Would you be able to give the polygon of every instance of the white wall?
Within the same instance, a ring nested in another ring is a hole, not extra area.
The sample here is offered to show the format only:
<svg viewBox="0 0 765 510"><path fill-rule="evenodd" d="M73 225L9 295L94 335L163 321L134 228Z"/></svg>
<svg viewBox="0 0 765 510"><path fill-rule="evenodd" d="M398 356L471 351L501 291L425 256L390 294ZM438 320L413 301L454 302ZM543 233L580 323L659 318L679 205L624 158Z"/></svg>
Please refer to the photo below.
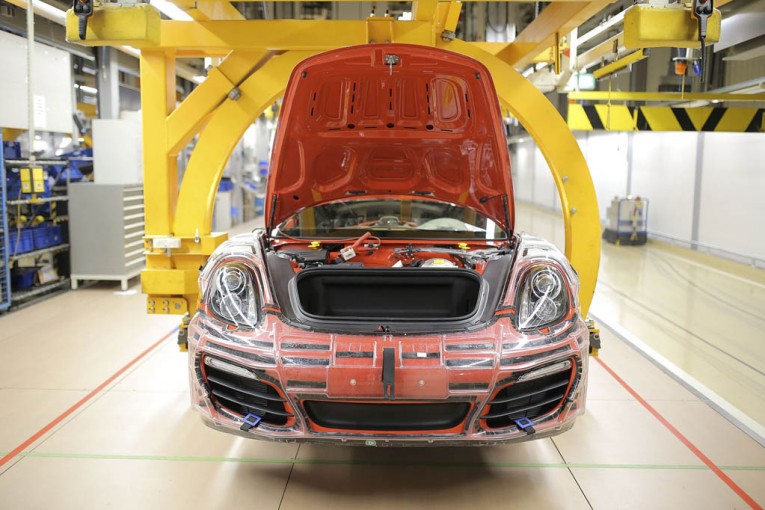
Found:
<svg viewBox="0 0 765 510"><path fill-rule="evenodd" d="M555 184L549 169L549 167L541 152L538 148L534 147L534 156L533 179L534 185L532 202L548 208L554 208L559 201Z"/></svg>
<svg viewBox="0 0 765 510"><path fill-rule="evenodd" d="M664 234L691 244L696 242L745 256L765 260L765 229L762 225L765 214L765 134L740 133L628 132L592 131L575 135L590 168L598 198L601 217L605 221L605 211L613 196L639 195L650 200L648 223L649 231L655 235ZM514 144L512 155L513 173L517 199L549 208L560 208L547 164L532 139ZM694 219L694 206L698 199L699 216ZM693 238L694 222L698 230L697 239ZM701 161L697 163L697 153L701 149Z"/></svg>
<svg viewBox="0 0 765 510"><path fill-rule="evenodd" d="M583 137L585 143L580 142L580 146L587 158L588 165L596 188L601 218L605 218L607 207L615 195L624 195L627 188L627 170L628 133L594 133Z"/></svg>
<svg viewBox="0 0 765 510"><path fill-rule="evenodd" d="M699 242L723 247L734 252L765 258L765 227L763 223L765 216L765 135L754 133L704 133L702 182L700 201Z"/></svg>
<svg viewBox="0 0 765 510"><path fill-rule="evenodd" d="M73 88L72 88L70 55L66 52L36 42L34 55L33 92L36 102L35 129L43 131L70 133L73 127L72 114ZM27 54L26 39L0 31L0 61L3 67L3 75L0 81L0 126L7 128L28 129L27 90Z"/></svg>
<svg viewBox="0 0 765 510"><path fill-rule="evenodd" d="M142 129L139 115L127 115L125 119L93 119L92 124L94 155L94 181L100 184L137 184L143 182Z"/></svg>
<svg viewBox="0 0 765 510"><path fill-rule="evenodd" d="M523 143L512 146L511 158L512 160L511 165L513 177L514 188L514 192L516 199L528 202L533 202L533 174L534 164L533 160L535 147L530 143Z"/></svg>
<svg viewBox="0 0 765 510"><path fill-rule="evenodd" d="M691 240L693 219L693 203L698 133L670 132L641 132L633 134L632 170L632 185L631 194L650 199L648 215L649 230L686 240ZM625 188L621 195L627 194Z"/></svg>

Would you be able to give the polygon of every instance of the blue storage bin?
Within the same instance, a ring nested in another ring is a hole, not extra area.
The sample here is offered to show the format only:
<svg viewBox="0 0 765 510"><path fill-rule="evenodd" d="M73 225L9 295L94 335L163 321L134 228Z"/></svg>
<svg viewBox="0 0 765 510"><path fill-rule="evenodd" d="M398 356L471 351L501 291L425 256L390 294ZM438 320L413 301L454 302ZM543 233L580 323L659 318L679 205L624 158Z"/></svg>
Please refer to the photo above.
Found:
<svg viewBox="0 0 765 510"><path fill-rule="evenodd" d="M50 246L55 246L62 243L62 230L60 225L56 224L49 226L49 234Z"/></svg>
<svg viewBox="0 0 765 510"><path fill-rule="evenodd" d="M37 270L36 266L32 268L16 268L11 271L11 285L14 290L19 290L28 288L33 286L35 282L35 277Z"/></svg>
<svg viewBox="0 0 765 510"><path fill-rule="evenodd" d="M219 185L218 190L220 192L232 191L234 189L234 185L232 181L230 179L226 178L222 178Z"/></svg>
<svg viewBox="0 0 765 510"><path fill-rule="evenodd" d="M262 215L264 214L265 202L265 198L263 197L256 197L254 202L254 206L255 214L258 215Z"/></svg>
<svg viewBox="0 0 765 510"><path fill-rule="evenodd" d="M15 253L17 255L29 252L35 249L33 232L29 228L22 229L19 234L16 228L11 228L9 231L9 239L8 252L11 256ZM18 236L18 247L17 244L17 234Z"/></svg>
<svg viewBox="0 0 765 510"><path fill-rule="evenodd" d="M52 246L51 242L50 229L49 225L39 225L41 226L31 228L33 232L34 248L36 250L43 249Z"/></svg>
<svg viewBox="0 0 765 510"><path fill-rule="evenodd" d="M6 183L6 194L7 200L17 200L24 197L20 196L21 186L19 181L7 180Z"/></svg>
<svg viewBox="0 0 765 510"><path fill-rule="evenodd" d="M20 142L3 141L3 155L4 159L21 159L21 153Z"/></svg>

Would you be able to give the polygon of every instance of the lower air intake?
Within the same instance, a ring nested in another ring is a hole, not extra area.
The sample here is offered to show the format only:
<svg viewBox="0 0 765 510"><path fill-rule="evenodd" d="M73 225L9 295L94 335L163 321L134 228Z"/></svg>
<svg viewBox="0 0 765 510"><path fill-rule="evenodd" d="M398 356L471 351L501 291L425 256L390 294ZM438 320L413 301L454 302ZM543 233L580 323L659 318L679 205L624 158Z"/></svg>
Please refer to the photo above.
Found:
<svg viewBox="0 0 765 510"><path fill-rule="evenodd" d="M534 420L549 413L555 409L562 403L568 392L572 374L571 370L567 370L527 381L513 383L502 388L488 404L488 413L482 416L488 428L504 428L514 425L514 420L520 418L527 418Z"/></svg>
<svg viewBox="0 0 765 510"><path fill-rule="evenodd" d="M304 406L309 418L315 423L323 427L346 430L395 431L443 430L455 427L463 421L469 410L470 404L465 402L447 403L417 403L411 404L328 402L320 401L305 401Z"/></svg>
<svg viewBox="0 0 765 510"><path fill-rule="evenodd" d="M285 425L292 414L286 411L285 401L271 384L240 375L204 363L204 373L208 388L215 404L240 415L254 414L261 417L263 423L279 426Z"/></svg>

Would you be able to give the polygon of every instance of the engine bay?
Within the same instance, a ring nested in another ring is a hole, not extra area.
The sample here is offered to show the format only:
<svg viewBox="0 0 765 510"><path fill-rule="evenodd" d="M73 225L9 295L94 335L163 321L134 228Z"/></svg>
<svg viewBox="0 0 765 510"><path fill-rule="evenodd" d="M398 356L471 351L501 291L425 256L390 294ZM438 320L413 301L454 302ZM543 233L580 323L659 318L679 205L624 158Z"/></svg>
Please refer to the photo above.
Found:
<svg viewBox="0 0 765 510"><path fill-rule="evenodd" d="M354 239L323 241L298 241L281 243L272 247L276 256L290 261L296 274L306 268L330 266L364 268L391 268L470 269L480 274L484 272L487 262L512 252L512 242L468 244L464 242L449 242L433 244L382 240L368 232Z"/></svg>

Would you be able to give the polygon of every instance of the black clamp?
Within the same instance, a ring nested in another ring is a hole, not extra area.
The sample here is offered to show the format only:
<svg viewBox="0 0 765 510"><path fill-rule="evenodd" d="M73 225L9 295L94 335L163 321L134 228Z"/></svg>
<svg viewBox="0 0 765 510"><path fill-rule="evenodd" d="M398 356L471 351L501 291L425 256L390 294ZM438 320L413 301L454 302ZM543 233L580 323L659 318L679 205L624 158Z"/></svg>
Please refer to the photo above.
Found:
<svg viewBox="0 0 765 510"><path fill-rule="evenodd" d="M395 348L383 348L383 362L382 377L384 398L387 400L395 400L395 390L394 386L395 378Z"/></svg>
<svg viewBox="0 0 765 510"><path fill-rule="evenodd" d="M244 419L244 423L240 426L240 430L246 432L253 428L255 428L261 423L262 417L254 414L250 412Z"/></svg>
<svg viewBox="0 0 765 510"><path fill-rule="evenodd" d="M87 21L89 17L93 15L93 0L73 0L73 11L75 15L77 15L79 23L79 36L80 40L86 40Z"/></svg>
<svg viewBox="0 0 765 510"><path fill-rule="evenodd" d="M533 428L534 422L528 418L522 417L513 420L518 428L519 430L523 430L528 434L533 434L537 431Z"/></svg>

